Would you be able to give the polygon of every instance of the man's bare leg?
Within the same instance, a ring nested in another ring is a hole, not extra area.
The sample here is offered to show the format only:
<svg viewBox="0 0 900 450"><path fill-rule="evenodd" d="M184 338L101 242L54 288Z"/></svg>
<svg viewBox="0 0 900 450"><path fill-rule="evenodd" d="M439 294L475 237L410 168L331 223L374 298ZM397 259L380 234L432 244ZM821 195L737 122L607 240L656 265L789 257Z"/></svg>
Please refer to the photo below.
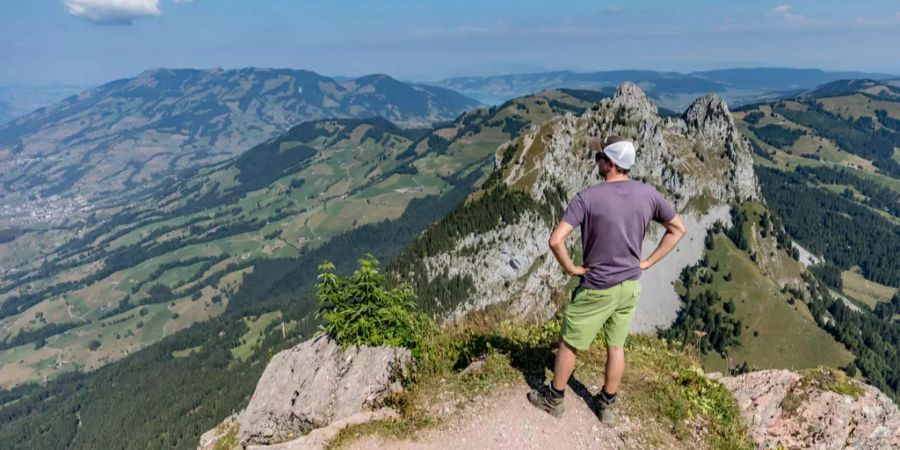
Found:
<svg viewBox="0 0 900 450"><path fill-rule="evenodd" d="M613 394L617 393L625 368L625 363L624 348L609 346L607 349L607 355L605 379L605 385L604 390L609 394Z"/></svg>
<svg viewBox="0 0 900 450"><path fill-rule="evenodd" d="M570 346L560 337L559 345L554 368L554 377L552 387L558 391L564 391L569 379L574 371L576 362L576 350Z"/></svg>

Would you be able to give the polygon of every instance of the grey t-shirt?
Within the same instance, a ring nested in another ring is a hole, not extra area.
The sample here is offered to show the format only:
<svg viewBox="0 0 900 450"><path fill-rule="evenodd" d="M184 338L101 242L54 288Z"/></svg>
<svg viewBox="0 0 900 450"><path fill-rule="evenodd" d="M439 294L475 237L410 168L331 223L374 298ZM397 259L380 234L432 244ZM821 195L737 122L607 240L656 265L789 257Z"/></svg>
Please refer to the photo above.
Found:
<svg viewBox="0 0 900 450"><path fill-rule="evenodd" d="M578 193L571 201L562 219L574 227L580 227L582 237L583 265L590 269L581 279L581 286L597 289L609 288L625 280L637 280L641 274L640 264L642 252L642 243L646 229L652 219L663 224L673 219L675 215L674 207L653 187L633 180L599 183Z"/></svg>

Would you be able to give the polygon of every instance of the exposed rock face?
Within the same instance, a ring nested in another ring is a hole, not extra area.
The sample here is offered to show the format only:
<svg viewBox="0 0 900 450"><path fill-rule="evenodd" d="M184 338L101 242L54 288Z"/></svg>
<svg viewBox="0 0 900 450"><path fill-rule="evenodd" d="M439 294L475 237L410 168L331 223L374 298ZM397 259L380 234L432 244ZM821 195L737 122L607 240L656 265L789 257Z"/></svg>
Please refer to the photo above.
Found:
<svg viewBox="0 0 900 450"><path fill-rule="evenodd" d="M656 108L636 85L626 82L618 88L613 98L603 100L579 117L569 114L529 128L515 140L499 148L494 159L503 183L528 193L538 202L546 201L546 192L562 192L567 200L579 191L600 182L591 152L585 144L589 136L621 135L634 141L638 150L637 161L631 172L633 177L654 185L670 199L679 211L703 229L691 230L688 239L702 239L708 226L728 216L728 203L759 197L749 144L742 137L724 102L714 95L699 98L681 118L659 118ZM503 223L487 233L473 234L458 240L453 250L425 258L424 269L431 279L443 273L469 277L475 285L468 304L450 306L450 316L454 317L493 304L504 304L516 316L546 319L556 311L558 301L566 295L561 289L570 279L559 267L546 246L551 230L536 212L526 212L514 223ZM656 276L665 278L642 290L642 303L657 302L639 310L634 321L643 332L667 325L674 319L679 303L671 284L684 266L695 263L703 252L689 251L690 257L672 258L667 269L658 271ZM652 251L660 235L658 228L645 242L644 247ZM439 304L441 299L428 299Z"/></svg>
<svg viewBox="0 0 900 450"><path fill-rule="evenodd" d="M378 410L360 412L345 418L336 421L323 428L318 428L299 438L283 443L271 445L251 445L246 449L251 450L320 450L325 449L330 441L337 437L341 430L350 426L375 421L393 419L399 418L399 414L390 408L383 408Z"/></svg>
<svg viewBox="0 0 900 450"><path fill-rule="evenodd" d="M783 370L767 370L734 377L725 377L720 380L734 394L743 417L754 439L764 448L775 448L779 444L786 448L843 449L900 449L900 412L895 404L885 395L872 386L859 384L860 394L854 398L848 395L842 395L817 386L799 373Z"/></svg>
<svg viewBox="0 0 900 450"><path fill-rule="evenodd" d="M237 426L235 415L231 415L224 420L216 427L205 432L200 438L197 450L227 450L231 450L225 443L229 435L236 436Z"/></svg>
<svg viewBox="0 0 900 450"><path fill-rule="evenodd" d="M400 382L407 372L411 357L408 350L388 347L353 347L343 350L330 338L321 335L275 355L267 366L247 407L236 419L239 430L237 436L242 444L272 444L296 438L312 430L351 416L379 403L388 395L402 389Z"/></svg>

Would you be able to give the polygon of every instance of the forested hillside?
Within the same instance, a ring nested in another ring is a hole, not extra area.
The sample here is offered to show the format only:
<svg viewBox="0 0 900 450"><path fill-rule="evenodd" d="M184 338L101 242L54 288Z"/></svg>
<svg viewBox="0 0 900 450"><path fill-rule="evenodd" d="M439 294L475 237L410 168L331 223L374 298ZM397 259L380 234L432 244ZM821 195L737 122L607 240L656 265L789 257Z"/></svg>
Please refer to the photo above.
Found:
<svg viewBox="0 0 900 450"><path fill-rule="evenodd" d="M772 207L782 218L789 234L808 250L826 260L815 269L831 286L873 307L876 302L888 300L900 285L897 259L900 231L900 149L900 90L891 84L865 80L849 80L827 84L794 99L740 108L736 115L745 134L753 141L763 192ZM876 287L867 289L861 286L863 278Z"/></svg>
<svg viewBox="0 0 900 450"><path fill-rule="evenodd" d="M900 281L900 174L900 92L894 84L862 79L832 82L792 99L740 108L735 114L743 131L754 144L756 169L762 192L775 218L782 222L787 233L813 255L805 260L816 279L807 278L811 294L802 296L818 324L854 353L855 359L848 372L859 371L869 381L896 399L899 397L897 348L900 325L895 309Z"/></svg>

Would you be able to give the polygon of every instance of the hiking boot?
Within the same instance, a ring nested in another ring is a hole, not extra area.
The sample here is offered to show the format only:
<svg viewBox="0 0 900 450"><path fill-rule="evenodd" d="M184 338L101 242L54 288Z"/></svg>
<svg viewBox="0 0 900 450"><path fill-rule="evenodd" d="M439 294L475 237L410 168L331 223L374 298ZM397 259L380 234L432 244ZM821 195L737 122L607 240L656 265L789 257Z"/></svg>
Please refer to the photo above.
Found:
<svg viewBox="0 0 900 450"><path fill-rule="evenodd" d="M595 400L598 414L602 423L611 425L615 421L614 404L616 400L615 396L610 399L605 395L603 390L601 388L601 392L596 395Z"/></svg>
<svg viewBox="0 0 900 450"><path fill-rule="evenodd" d="M542 385L539 389L535 389L528 393L527 397L531 404L538 408L547 412L551 415L558 418L562 416L564 412L564 397L553 392L549 385Z"/></svg>

